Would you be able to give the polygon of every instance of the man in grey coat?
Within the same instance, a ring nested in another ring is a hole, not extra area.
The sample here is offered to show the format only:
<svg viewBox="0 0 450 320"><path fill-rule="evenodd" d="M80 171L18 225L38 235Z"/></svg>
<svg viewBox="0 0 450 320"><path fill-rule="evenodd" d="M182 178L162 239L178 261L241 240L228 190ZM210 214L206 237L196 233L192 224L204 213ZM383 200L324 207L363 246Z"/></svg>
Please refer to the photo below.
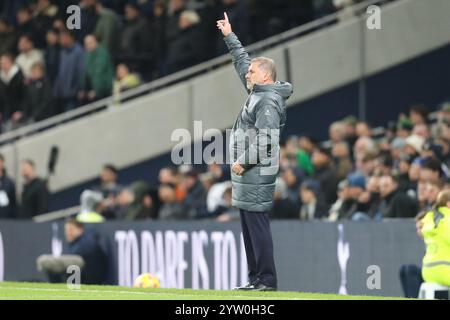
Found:
<svg viewBox="0 0 450 320"><path fill-rule="evenodd" d="M231 133L230 142L230 150L232 185L232 205L238 207L240 212L242 229L249 271L249 283L236 289L247 290L269 291L277 289L277 279L273 251L273 245L268 213L272 207L275 187L275 183L279 168L279 140L280 132L286 123L286 107L285 103L292 93L292 84L276 81L276 69L274 61L268 58L262 57L251 59L236 36L233 32L226 13L223 20L217 21L217 26L224 36L224 40L230 52L236 70L249 95L236 120Z"/></svg>

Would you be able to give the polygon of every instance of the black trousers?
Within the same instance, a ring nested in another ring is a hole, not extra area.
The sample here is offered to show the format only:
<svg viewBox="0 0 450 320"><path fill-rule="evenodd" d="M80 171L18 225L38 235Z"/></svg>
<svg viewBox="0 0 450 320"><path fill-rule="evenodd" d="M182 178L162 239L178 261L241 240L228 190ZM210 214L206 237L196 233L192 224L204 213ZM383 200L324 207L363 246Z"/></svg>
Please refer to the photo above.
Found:
<svg viewBox="0 0 450 320"><path fill-rule="evenodd" d="M402 265L399 273L403 291L406 298L417 298L419 293L420 287L424 281L422 277L421 268L415 265Z"/></svg>
<svg viewBox="0 0 450 320"><path fill-rule="evenodd" d="M277 288L277 282L276 269L274 261L273 243L269 220L269 215L265 212L253 212L240 209L241 224L248 266L249 280L252 284L261 283L268 286Z"/></svg>

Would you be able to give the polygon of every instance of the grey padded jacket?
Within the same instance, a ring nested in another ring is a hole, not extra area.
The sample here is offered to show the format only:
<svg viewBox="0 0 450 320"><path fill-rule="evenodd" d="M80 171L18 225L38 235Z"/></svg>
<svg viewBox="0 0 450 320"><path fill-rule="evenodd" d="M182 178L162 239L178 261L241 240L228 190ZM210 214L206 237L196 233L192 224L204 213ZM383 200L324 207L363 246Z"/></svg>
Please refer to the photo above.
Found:
<svg viewBox="0 0 450 320"><path fill-rule="evenodd" d="M245 104L241 109L231 131L229 148L231 164L236 161L244 167L245 171L241 177L231 172L232 182L232 205L240 209L257 212L267 212L272 208L275 183L279 168L279 137L286 121L286 100L294 93L291 83L278 81L272 84L264 85L254 85L252 91L248 91L245 77L251 63L251 59L234 33L230 33L224 40L231 54L234 66L241 81L249 94Z"/></svg>

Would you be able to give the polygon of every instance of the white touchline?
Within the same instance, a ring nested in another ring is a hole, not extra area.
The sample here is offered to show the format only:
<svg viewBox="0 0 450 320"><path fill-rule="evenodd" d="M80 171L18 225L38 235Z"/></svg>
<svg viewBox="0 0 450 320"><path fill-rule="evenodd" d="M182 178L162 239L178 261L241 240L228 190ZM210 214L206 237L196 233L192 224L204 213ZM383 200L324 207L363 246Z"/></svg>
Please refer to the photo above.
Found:
<svg viewBox="0 0 450 320"><path fill-rule="evenodd" d="M104 293L111 293L128 294L147 295L151 294L152 295L173 294L169 292L168 293L164 292L147 292L125 291L101 290L80 289L80 290L67 289L45 288L18 287L14 287L2 286L0 284L0 291L4 289L8 289L12 290L17 289L23 290L44 291L56 291L73 292ZM254 298L262 300L286 300L284 299L291 300L313 300L315 299L301 298L275 297L265 297L246 295L234 295L231 297L250 298ZM198 297L198 295L191 294L187 293L172 293L177 294L185 296ZM222 296L222 299L229 296Z"/></svg>

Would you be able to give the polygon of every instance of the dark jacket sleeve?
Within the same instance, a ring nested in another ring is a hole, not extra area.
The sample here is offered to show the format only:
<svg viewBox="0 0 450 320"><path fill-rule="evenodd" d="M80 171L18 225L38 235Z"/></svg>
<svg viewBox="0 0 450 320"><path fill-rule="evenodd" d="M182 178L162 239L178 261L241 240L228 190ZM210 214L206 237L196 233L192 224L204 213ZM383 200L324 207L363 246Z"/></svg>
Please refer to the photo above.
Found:
<svg viewBox="0 0 450 320"><path fill-rule="evenodd" d="M43 214L48 212L49 204L49 193L47 189L45 181L42 181L40 186L37 191L36 207L38 215L39 214Z"/></svg>
<svg viewBox="0 0 450 320"><path fill-rule="evenodd" d="M237 36L233 32L224 38L226 44L232 57L232 60L237 73L248 93L245 77L248 71L249 67L251 63L251 59L239 40Z"/></svg>

